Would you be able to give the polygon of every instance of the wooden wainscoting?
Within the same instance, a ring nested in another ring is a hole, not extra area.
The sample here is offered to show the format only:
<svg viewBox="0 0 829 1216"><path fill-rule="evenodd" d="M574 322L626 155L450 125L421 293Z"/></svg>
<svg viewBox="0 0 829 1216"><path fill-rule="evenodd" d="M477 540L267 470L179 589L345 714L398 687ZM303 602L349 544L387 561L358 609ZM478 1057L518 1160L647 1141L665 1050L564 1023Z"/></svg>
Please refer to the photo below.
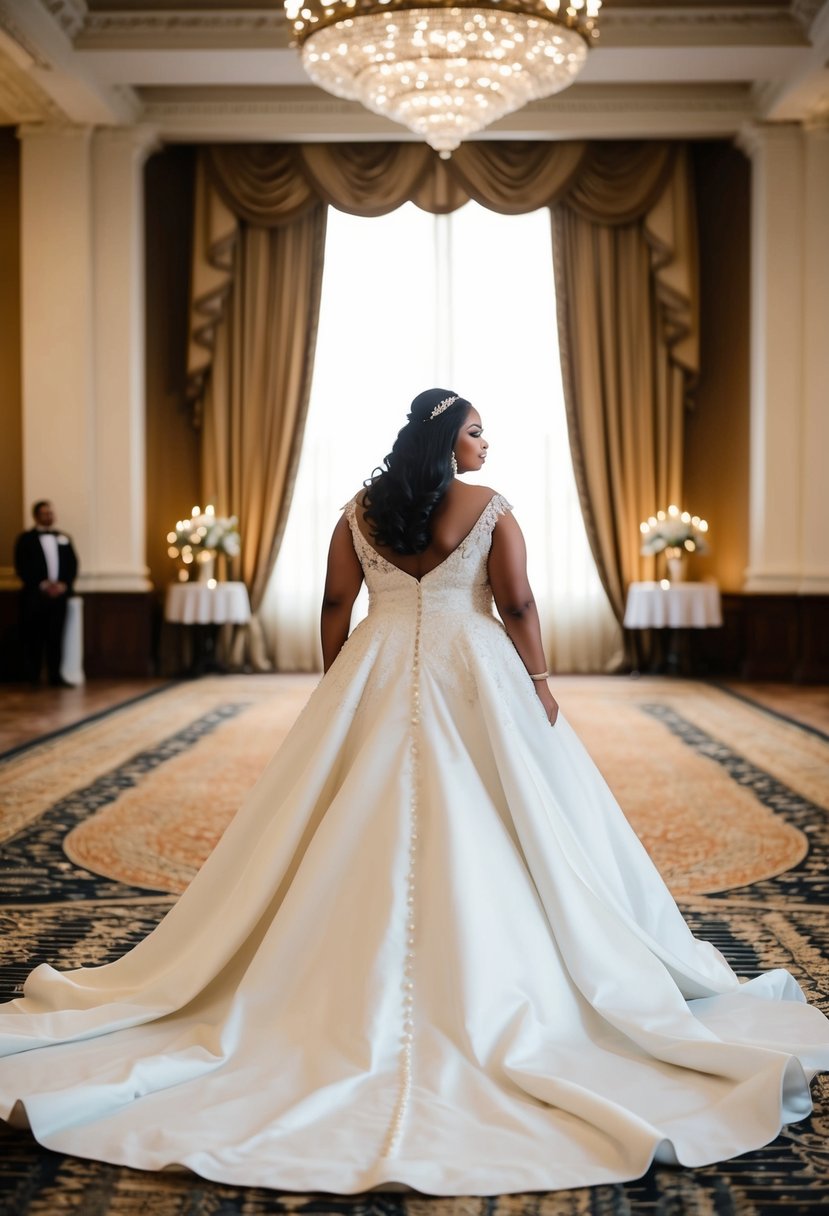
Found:
<svg viewBox="0 0 829 1216"><path fill-rule="evenodd" d="M97 592L84 594L84 668L88 678L144 677L153 674L152 620L154 596L152 592L138 593Z"/></svg>
<svg viewBox="0 0 829 1216"><path fill-rule="evenodd" d="M144 678L154 673L152 620L154 593L94 592L83 594L84 624L84 670L87 678ZM19 599L17 591L4 589L0 591L0 681L19 681L23 679L22 657L19 630Z"/></svg>
<svg viewBox="0 0 829 1216"><path fill-rule="evenodd" d="M733 676L748 680L781 680L802 683L829 683L829 595L743 594L727 593L723 595L724 626L721 630L695 631L694 648L695 666L706 674Z"/></svg>

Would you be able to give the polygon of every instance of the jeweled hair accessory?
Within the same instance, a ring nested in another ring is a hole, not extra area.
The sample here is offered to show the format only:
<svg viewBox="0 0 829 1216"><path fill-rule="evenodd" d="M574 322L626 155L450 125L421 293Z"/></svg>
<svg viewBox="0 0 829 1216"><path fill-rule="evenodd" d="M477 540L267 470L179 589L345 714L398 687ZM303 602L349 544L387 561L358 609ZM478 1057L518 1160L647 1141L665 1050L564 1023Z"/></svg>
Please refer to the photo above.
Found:
<svg viewBox="0 0 829 1216"><path fill-rule="evenodd" d="M454 396L449 396L437 404L432 411L427 420L433 419L446 410L460 398L456 395Z"/></svg>

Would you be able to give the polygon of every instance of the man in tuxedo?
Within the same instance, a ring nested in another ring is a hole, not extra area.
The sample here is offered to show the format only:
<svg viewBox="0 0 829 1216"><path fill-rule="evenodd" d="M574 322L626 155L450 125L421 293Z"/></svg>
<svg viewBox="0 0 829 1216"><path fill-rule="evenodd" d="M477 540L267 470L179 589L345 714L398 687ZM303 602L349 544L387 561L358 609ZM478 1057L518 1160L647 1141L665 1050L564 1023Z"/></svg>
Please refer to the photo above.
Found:
<svg viewBox="0 0 829 1216"><path fill-rule="evenodd" d="M43 657L45 648L49 684L58 687L71 686L61 677L62 643L68 598L71 594L78 567L77 558L70 538L56 529L54 508L49 501L41 500L34 504L32 511L36 526L19 535L15 545L14 564L18 575L24 585L21 594L21 627L27 678L31 684L39 684Z"/></svg>

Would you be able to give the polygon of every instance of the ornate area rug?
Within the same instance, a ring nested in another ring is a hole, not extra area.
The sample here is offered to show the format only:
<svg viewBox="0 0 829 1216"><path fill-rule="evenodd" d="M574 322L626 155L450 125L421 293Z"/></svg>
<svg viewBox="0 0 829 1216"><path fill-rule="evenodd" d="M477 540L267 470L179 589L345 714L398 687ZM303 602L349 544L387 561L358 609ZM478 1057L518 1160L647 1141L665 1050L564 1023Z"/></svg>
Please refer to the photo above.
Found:
<svg viewBox="0 0 829 1216"><path fill-rule="evenodd" d="M27 973L42 960L61 968L109 961L150 931L194 874L294 720L316 681L306 676L230 677L180 684L6 758L0 757L0 1000L12 998ZM782 965L794 973L810 999L829 1013L829 739L713 686L676 680L587 677L556 680L557 695L674 893L695 933L714 942L742 976ZM28 1134L0 1129L0 1216L234 1216L238 1214L347 1212L359 1216L543 1216L628 1214L824 1213L829 1209L829 1080L815 1082L816 1109L812 1118L785 1131L772 1146L724 1165L691 1171L658 1167L636 1183L558 1193L447 1199L389 1193L343 1197L296 1195L210 1184L188 1174L151 1174L61 1156L40 1148Z"/></svg>

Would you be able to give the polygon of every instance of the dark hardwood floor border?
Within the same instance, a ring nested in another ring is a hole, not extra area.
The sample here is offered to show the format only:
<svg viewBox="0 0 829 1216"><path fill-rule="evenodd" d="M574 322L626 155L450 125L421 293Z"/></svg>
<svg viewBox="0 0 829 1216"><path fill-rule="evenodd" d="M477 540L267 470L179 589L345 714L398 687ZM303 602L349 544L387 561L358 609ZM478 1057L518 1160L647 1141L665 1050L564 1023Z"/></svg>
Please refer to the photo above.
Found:
<svg viewBox="0 0 829 1216"><path fill-rule="evenodd" d="M762 701L753 697L748 693L733 688L726 683L715 680L707 680L710 685L744 703L767 714L776 719L785 722L814 735L824 741L829 742L829 734L818 727L802 719L783 712L774 708Z"/></svg>
<svg viewBox="0 0 829 1216"><path fill-rule="evenodd" d="M44 743L66 735L117 712L165 692L183 681L171 679L165 683L134 695L51 731L37 735L0 753L0 766L6 761Z"/></svg>

